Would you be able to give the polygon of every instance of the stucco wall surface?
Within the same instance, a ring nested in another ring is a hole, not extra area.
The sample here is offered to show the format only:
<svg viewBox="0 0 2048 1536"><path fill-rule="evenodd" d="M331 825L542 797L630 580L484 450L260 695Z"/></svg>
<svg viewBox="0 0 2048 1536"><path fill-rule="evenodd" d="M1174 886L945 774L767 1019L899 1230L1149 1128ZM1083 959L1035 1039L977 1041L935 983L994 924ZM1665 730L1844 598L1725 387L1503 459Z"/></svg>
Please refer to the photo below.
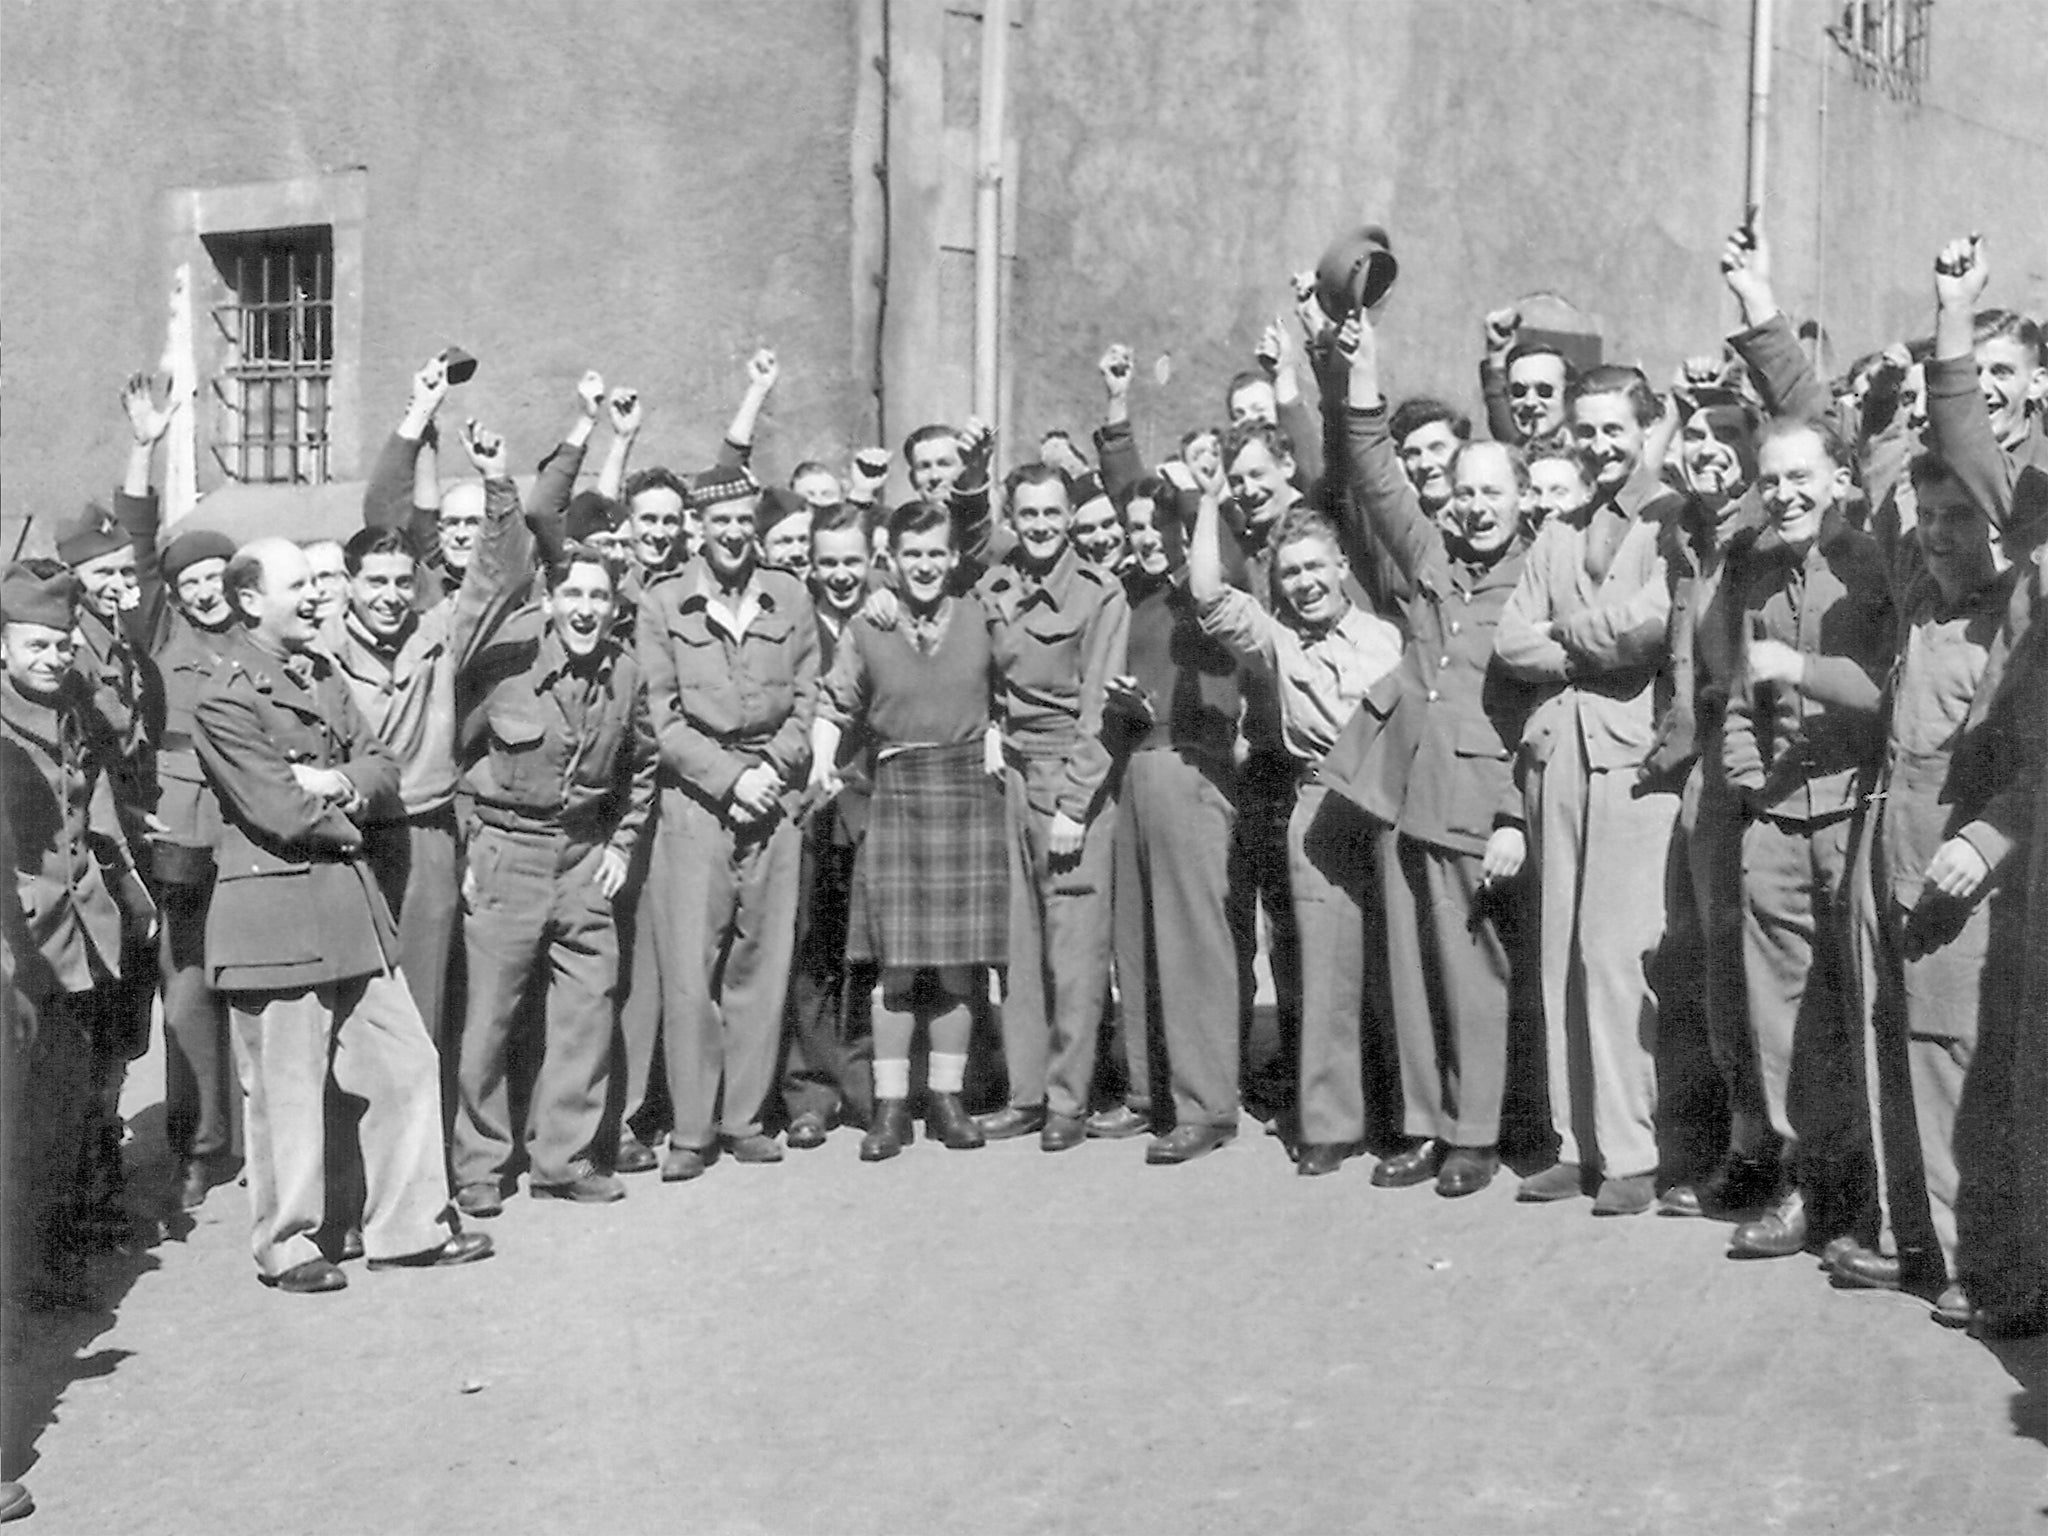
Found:
<svg viewBox="0 0 2048 1536"><path fill-rule="evenodd" d="M505 429L528 467L566 424L575 380L590 365L645 392L651 414L636 463L704 464L744 386L743 358L762 343L779 350L785 375L761 434L767 468L842 449L869 396L850 376L848 136L853 105L851 18L844 0L608 0L495 0L488 5L382 0L0 0L0 247L5 427L0 449L7 547L25 510L38 513L30 550L48 548L47 524L117 478L126 441L117 396L122 377L161 353L167 277L159 198L169 188L260 182L366 166L360 462L335 464L337 478L357 477L402 409L409 375L426 354L457 341L484 363L452 408Z"/></svg>
<svg viewBox="0 0 2048 1536"><path fill-rule="evenodd" d="M1365 219L1387 225L1404 267L1386 318L1386 351L1395 390L1441 392L1476 406L1475 367L1483 312L1529 292L1553 292L1603 320L1609 359L1644 362L1661 384L1682 356L1715 348L1735 317L1715 267L1722 239L1742 213L1750 6L1737 0L1261 0L1030 0L1014 57L1023 154L1014 336L1019 435L1054 424L1089 425L1101 408L1093 361L1107 341L1128 340L1140 353L1134 406L1149 445L1163 452L1180 429L1222 417L1221 382L1247 362L1261 327L1287 304L1286 274L1311 264L1336 229ZM1804 317L1820 306L1840 364L1860 351L1931 327L1930 260L1943 238L1980 228L1994 241L1994 301L2048 312L2048 109L2048 11L2035 0L1975 0L1933 7L1932 76L1915 106L1857 86L1823 29L1842 9L1826 0L1779 0L1767 210L1786 308ZM1152 372L1162 352L1172 358L1164 388ZM1824 158L1820 109L1824 66L1828 74Z"/></svg>

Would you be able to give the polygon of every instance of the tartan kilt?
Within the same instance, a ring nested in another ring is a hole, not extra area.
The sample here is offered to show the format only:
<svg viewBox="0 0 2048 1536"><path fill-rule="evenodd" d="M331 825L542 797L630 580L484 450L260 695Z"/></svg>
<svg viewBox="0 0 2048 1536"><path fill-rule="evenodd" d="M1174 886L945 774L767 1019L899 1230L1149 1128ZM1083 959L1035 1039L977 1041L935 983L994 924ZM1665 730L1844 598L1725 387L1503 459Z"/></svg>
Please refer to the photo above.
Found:
<svg viewBox="0 0 2048 1536"><path fill-rule="evenodd" d="M856 860L848 932L847 959L898 967L1006 964L1009 889L1005 839L1006 813L1003 786L983 770L983 742L979 738L953 746L911 748L884 758L876 768L867 829Z"/></svg>

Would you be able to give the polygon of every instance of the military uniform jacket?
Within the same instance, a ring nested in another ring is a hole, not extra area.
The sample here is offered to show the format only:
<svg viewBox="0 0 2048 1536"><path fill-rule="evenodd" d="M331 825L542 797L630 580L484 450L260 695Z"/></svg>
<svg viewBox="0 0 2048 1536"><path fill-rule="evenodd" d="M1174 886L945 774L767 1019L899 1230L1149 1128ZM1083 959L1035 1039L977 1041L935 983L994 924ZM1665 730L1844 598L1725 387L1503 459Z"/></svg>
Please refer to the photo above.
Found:
<svg viewBox="0 0 2048 1536"><path fill-rule="evenodd" d="M268 653L242 633L230 642L197 701L195 718L198 753L218 797L223 824L217 848L217 875L205 933L208 982L221 992L296 990L385 972L395 963L396 935L390 912L363 856L363 832L348 812L298 787L291 765L339 769L372 808L361 813L366 821L388 816L399 789L398 764L358 710L333 661L314 650L288 661Z"/></svg>
<svg viewBox="0 0 2048 1536"><path fill-rule="evenodd" d="M1354 497L1371 525L1357 536L1383 552L1379 583L1399 609L1408 640L1391 684L1371 689L1322 766L1322 778L1377 819L1413 839L1454 852L1481 855L1494 828L1522 820L1512 761L1534 694L1496 659L1494 632L1521 575L1527 548L1520 538L1483 568L1454 559L1439 527L1424 512L1394 454L1383 410L1351 411L1347 435Z"/></svg>
<svg viewBox="0 0 2048 1536"><path fill-rule="evenodd" d="M721 597L702 556L648 588L641 601L635 651L646 682L649 715L658 748L661 783L678 786L722 813L738 776L757 763L770 764L785 785L785 810L793 811L800 796L819 688L818 625L804 582L786 572L758 566L730 607Z"/></svg>
<svg viewBox="0 0 2048 1536"><path fill-rule="evenodd" d="M0 826L26 931L23 952L16 954L17 984L32 1003L54 993L81 993L120 973L122 913L107 880L133 880L107 781L119 757L117 736L95 708L88 683L73 674L52 704L31 699L0 679Z"/></svg>
<svg viewBox="0 0 2048 1536"><path fill-rule="evenodd" d="M111 625L94 611L80 607L77 629L80 645L75 668L92 687L97 709L114 731L120 754L112 769L112 789L124 832L135 850L146 851L146 816L154 810L157 798L155 753L164 727L163 681L157 666L127 622Z"/></svg>

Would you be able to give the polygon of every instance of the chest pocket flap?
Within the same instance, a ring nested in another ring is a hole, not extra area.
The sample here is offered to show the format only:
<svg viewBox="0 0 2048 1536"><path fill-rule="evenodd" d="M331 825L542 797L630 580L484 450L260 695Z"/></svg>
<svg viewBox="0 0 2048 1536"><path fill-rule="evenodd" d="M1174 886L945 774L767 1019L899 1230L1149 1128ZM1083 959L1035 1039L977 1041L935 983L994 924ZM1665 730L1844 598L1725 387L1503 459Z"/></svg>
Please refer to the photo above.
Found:
<svg viewBox="0 0 2048 1536"><path fill-rule="evenodd" d="M498 705L489 710L488 721L490 733L494 741L505 748L516 751L532 748L543 739L546 727L537 714L523 707L514 705Z"/></svg>

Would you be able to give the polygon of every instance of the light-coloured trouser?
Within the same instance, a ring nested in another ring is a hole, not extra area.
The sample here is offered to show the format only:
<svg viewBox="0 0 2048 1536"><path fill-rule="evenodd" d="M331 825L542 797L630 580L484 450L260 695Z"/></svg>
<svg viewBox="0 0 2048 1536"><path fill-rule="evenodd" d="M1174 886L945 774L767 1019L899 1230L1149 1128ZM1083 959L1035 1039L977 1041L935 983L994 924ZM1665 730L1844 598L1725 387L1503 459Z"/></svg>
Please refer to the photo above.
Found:
<svg viewBox="0 0 2048 1536"><path fill-rule="evenodd" d="M1126 765L1115 833L1114 913L1117 961L1130 1080L1126 1103L1150 1111L1153 1047L1163 1047L1176 1125L1230 1128L1238 1122L1240 1058L1236 952L1227 916L1227 887L1235 812L1230 797L1209 772L1170 748L1135 752Z"/></svg>
<svg viewBox="0 0 2048 1536"><path fill-rule="evenodd" d="M1317 782L1302 785L1289 826L1289 876L1302 956L1301 1065L1297 1108L1302 1142L1346 1146L1364 1141L1370 1124L1378 1130L1398 1073L1387 1032L1382 954L1366 940L1379 921L1380 872L1376 844L1382 833L1353 803Z"/></svg>
<svg viewBox="0 0 2048 1536"><path fill-rule="evenodd" d="M1647 969L1665 934L1666 858L1680 797L1669 793L1635 796L1635 768L1591 769L1576 731L1528 772L1526 792L1540 887L1541 965L1551 1111L1562 1163L1596 1165L1613 1178L1653 1173L1657 1167L1655 1057L1658 1007Z"/></svg>
<svg viewBox="0 0 2048 1536"><path fill-rule="evenodd" d="M1024 774L1013 766L1006 770L1009 880L1007 991L1003 1001L1002 1036L1011 1105L1024 1109L1044 1104L1052 1114L1081 1117L1089 1112L1098 1037L1109 978L1115 807L1104 804L1087 823L1079 861L1053 868L1047 846L1051 816L1030 805Z"/></svg>
<svg viewBox="0 0 2048 1536"><path fill-rule="evenodd" d="M1877 1167L1884 1247L1900 1252L1938 1250L1947 1277L1956 1276L1958 1175L1953 1139L1963 1086L1976 1052L1985 971L1991 952L1993 904L1983 899L1967 905L1936 900L1911 941L1913 913L1879 885L1867 860L1860 862L1851 899L1853 945L1865 1015L1865 1086Z"/></svg>
<svg viewBox="0 0 2048 1536"><path fill-rule="evenodd" d="M1814 825L1757 817L1744 828L1742 850L1744 980L1748 1017L1770 1125L1785 1144L1788 1168L1805 1195L1809 1233L1821 1240L1860 1230L1874 1207L1873 1158L1862 1076L1864 1054L1853 964L1849 956L1848 870L1857 824L1851 817Z"/></svg>
<svg viewBox="0 0 2048 1536"><path fill-rule="evenodd" d="M678 1149L707 1150L720 1135L735 1140L759 1134L764 1103L774 1083L793 953L800 869L800 831L780 810L769 823L734 827L678 786L664 787L646 899L652 902L663 996L664 1059L675 1118L669 1144Z"/></svg>
<svg viewBox="0 0 2048 1536"><path fill-rule="evenodd" d="M321 1256L313 1235L325 1224L326 1094L330 1076L339 1092L365 1101L359 1128L365 1189L363 1240L369 1258L400 1257L433 1248L454 1229L441 1131L439 1058L400 970L287 992L227 993L245 1109L245 1142L254 1257L262 1273L272 1276Z"/></svg>
<svg viewBox="0 0 2048 1536"><path fill-rule="evenodd" d="M1400 1064L1406 1134L1463 1147L1488 1148L1497 1142L1507 1063L1510 961L1501 933L1487 902L1516 900L1518 886L1482 896L1482 857L1434 847L1405 836L1383 832L1380 839L1388 976Z"/></svg>
<svg viewBox="0 0 2048 1536"><path fill-rule="evenodd" d="M526 1109L525 1143L534 1184L563 1185L592 1169L602 1150L596 1144L608 1090L613 1044L612 996L617 982L618 948L610 903L596 885L605 847L547 831L512 831L483 825L472 838L469 859L474 893L465 926L468 996L457 1075L459 1106L453 1134L452 1159L457 1186L500 1183L510 1170L515 1152L507 1056L537 979L544 978L544 1036L540 1062Z"/></svg>

